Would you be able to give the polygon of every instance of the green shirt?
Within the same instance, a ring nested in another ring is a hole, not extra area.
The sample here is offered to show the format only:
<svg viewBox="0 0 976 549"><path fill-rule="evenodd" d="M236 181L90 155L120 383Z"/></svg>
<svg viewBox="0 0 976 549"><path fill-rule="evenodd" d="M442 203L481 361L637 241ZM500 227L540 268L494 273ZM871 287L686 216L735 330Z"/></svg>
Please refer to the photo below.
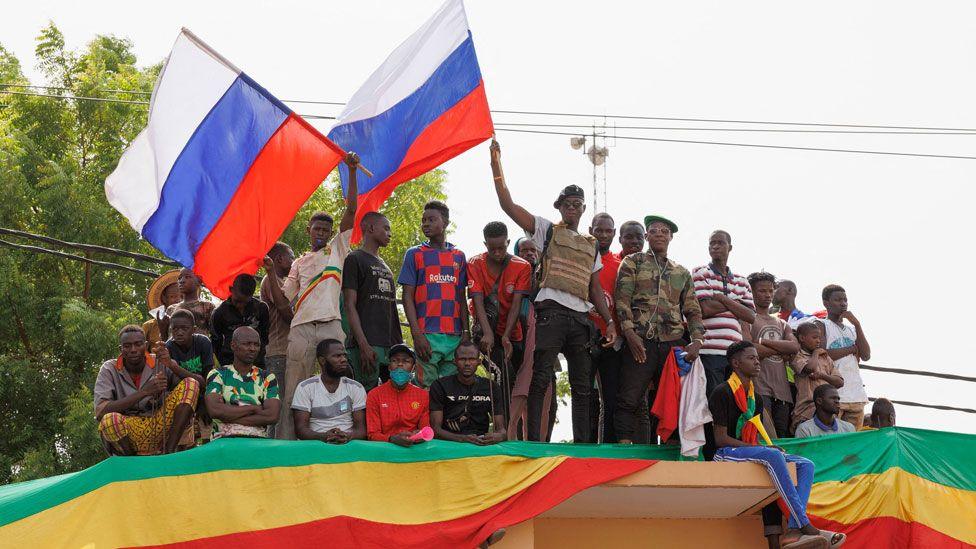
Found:
<svg viewBox="0 0 976 549"><path fill-rule="evenodd" d="M262 405L266 400L279 398L279 391L276 376L253 365L249 374L242 377L232 365L218 368L211 371L207 378L206 394L213 393L220 394L225 403L235 405ZM213 419L213 436L246 436L267 437L267 428L226 423Z"/></svg>
<svg viewBox="0 0 976 549"><path fill-rule="evenodd" d="M694 291L692 276L688 270L670 260L666 260L663 270L654 256L645 251L626 256L621 263L617 276L614 298L621 330L632 329L643 338L664 342L678 340L684 335L685 321L692 340L703 339L705 330L702 320L702 312Z"/></svg>

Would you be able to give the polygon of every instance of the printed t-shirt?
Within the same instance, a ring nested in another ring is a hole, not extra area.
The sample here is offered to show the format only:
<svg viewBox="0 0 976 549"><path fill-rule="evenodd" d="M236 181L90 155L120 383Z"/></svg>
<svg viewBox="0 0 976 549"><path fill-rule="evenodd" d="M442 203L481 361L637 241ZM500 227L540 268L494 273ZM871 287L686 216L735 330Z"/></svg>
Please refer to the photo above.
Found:
<svg viewBox="0 0 976 549"><path fill-rule="evenodd" d="M856 355L851 354L834 361L834 366L839 375L844 378L844 386L838 389L841 403L867 403L868 399L864 387L860 372L859 361ZM824 322L826 337L824 346L828 349L839 349L855 345L857 337L855 328L845 323L838 324L827 318Z"/></svg>
<svg viewBox="0 0 976 549"><path fill-rule="evenodd" d="M400 284L414 286L414 298L418 323L425 334L437 334L460 335L462 330L461 314L468 314L459 300L463 296L467 283L467 263L464 253L447 242L444 249L430 247L428 243L408 248L397 280Z"/></svg>
<svg viewBox="0 0 976 549"><path fill-rule="evenodd" d="M366 409L366 392L362 385L356 381L346 377L341 377L335 393L329 392L322 381L321 376L315 376L300 383L296 389L291 409L310 413L309 427L314 431L322 433L334 428L349 432L353 427L352 412Z"/></svg>
<svg viewBox="0 0 976 549"><path fill-rule="evenodd" d="M214 367L213 360L213 352L210 340L205 336L198 334L192 334L191 343L189 349L185 351L171 338L166 342L166 346L169 351L171 358L177 362L182 368L193 373L198 374L206 378L210 371Z"/></svg>
<svg viewBox="0 0 976 549"><path fill-rule="evenodd" d="M502 397L500 387L484 378L476 377L473 385L463 385L455 375L440 378L434 382L430 389L430 411L443 411L443 420L442 427L451 432L464 435L471 434L483 435L488 433L489 422L493 420L493 415L502 415L500 403Z"/></svg>
<svg viewBox="0 0 976 549"><path fill-rule="evenodd" d="M326 247L315 252L307 252L293 262L291 269L282 286L285 297L294 304L294 315L291 323L291 327L310 322L324 322L341 319L339 305L342 271L345 258L350 252L352 229L339 233Z"/></svg>
<svg viewBox="0 0 976 549"><path fill-rule="evenodd" d="M356 308L365 337L371 346L389 347L403 342L396 300L396 289L392 271L382 258L373 255L360 249L352 251L344 261L342 285L343 289L351 289L357 292ZM350 337L350 347L359 347L354 337Z"/></svg>
<svg viewBox="0 0 976 549"><path fill-rule="evenodd" d="M261 405L267 400L279 398L279 390L275 375L261 369L256 366L252 366L251 371L242 377L232 365L226 365L211 371L207 379L206 394L214 393L219 394L225 403L231 405ZM213 438L218 438L224 436L245 436L267 438L267 427L250 426L232 423L225 423L213 418Z"/></svg>
<svg viewBox="0 0 976 549"><path fill-rule="evenodd" d="M779 400L792 403L792 396L787 377L786 365L781 355L773 355L763 359L761 364L760 373L755 379L756 386L755 390L757 395L771 396ZM755 322L751 326L752 341L758 343L761 338L767 340L783 340L787 326L786 322L770 315L757 314Z"/></svg>

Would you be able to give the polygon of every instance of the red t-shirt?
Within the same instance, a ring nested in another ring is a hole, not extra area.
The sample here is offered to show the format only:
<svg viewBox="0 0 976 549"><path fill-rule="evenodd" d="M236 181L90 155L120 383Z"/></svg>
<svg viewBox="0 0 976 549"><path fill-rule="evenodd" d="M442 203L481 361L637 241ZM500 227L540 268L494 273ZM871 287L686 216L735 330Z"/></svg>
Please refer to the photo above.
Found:
<svg viewBox="0 0 976 549"><path fill-rule="evenodd" d="M601 260L603 267L599 274L599 280L612 318L616 319L614 300L614 293L617 275L620 265L622 261L621 252L608 252L601 256ZM600 315L594 309L589 313L592 319L602 334L606 336L606 324Z"/></svg>
<svg viewBox="0 0 976 549"><path fill-rule="evenodd" d="M495 328L495 333L499 336L503 334L509 313L516 293L526 295L531 294L531 284L532 268L528 262L517 256L512 256L508 264L502 273L497 293L499 304L499 319L498 324ZM488 268L486 252L470 258L468 262L469 295L480 294L486 297L491 291L496 279L491 273ZM524 338L521 326L518 321L510 336L510 341L520 341ZM470 302L471 315L475 318L473 298Z"/></svg>

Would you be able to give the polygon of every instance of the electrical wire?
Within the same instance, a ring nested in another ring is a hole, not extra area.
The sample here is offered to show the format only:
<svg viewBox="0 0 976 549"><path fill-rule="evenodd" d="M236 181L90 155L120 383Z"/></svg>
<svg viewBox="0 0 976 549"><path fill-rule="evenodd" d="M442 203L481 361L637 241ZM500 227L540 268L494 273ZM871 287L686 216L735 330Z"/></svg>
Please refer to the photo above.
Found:
<svg viewBox="0 0 976 549"><path fill-rule="evenodd" d="M901 152L847 149L824 148L762 144L690 140L615 135L610 137L614 139L641 141L711 145L772 149L829 152L914 157L931 158L976 160L976 156L949 155ZM554 132L546 131L511 129L507 128L496 128L496 131L501 131L534 134L569 136L579 136L579 133Z"/></svg>
<svg viewBox="0 0 976 549"><path fill-rule="evenodd" d="M674 117L588 113L512 110L491 110L491 113L538 116L575 117L611 119L698 122L738 124L805 126L829 127L927 131L946 132L976 132L975 128L964 128L862 124L810 122L776 121L711 118ZM282 101L288 103L318 104L322 105L345 106L344 102L282 99ZM64 87L9 84L0 84L0 86L13 87L47 89L69 89ZM101 92L114 93L135 93L148 95L152 92L120 90L96 90Z"/></svg>
<svg viewBox="0 0 976 549"><path fill-rule="evenodd" d="M955 132L933 131L912 131L852 130L795 129L765 128L715 128L668 126L638 126L616 125L609 126L604 123L599 125L589 124L562 124L494 122L494 126L556 128L579 128L592 131L593 128L603 131L614 130L653 130L686 131L744 132L793 133L816 134L855 134L888 135L976 135L976 131L961 131ZM612 134L607 135L597 135L599 137L614 138ZM588 132L582 132L578 135L582 135Z"/></svg>
<svg viewBox="0 0 976 549"><path fill-rule="evenodd" d="M909 401L896 400L888 399L891 403L896 404L914 407L919 407L945 411L953 411L976 414L976 410L968 408L963 408L941 405L926 404ZM868 397L871 402L878 400L876 397Z"/></svg>

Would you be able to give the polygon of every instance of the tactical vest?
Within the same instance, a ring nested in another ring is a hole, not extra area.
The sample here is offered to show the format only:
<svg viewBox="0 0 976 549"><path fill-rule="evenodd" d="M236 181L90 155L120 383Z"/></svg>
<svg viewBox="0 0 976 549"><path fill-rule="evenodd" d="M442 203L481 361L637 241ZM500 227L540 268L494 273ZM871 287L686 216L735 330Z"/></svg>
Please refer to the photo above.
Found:
<svg viewBox="0 0 976 549"><path fill-rule="evenodd" d="M566 292L588 302L590 281L593 267L596 257L596 249L595 240L592 236L575 233L567 228L563 223L553 224L551 240L547 244L541 264L540 288L549 288Z"/></svg>

